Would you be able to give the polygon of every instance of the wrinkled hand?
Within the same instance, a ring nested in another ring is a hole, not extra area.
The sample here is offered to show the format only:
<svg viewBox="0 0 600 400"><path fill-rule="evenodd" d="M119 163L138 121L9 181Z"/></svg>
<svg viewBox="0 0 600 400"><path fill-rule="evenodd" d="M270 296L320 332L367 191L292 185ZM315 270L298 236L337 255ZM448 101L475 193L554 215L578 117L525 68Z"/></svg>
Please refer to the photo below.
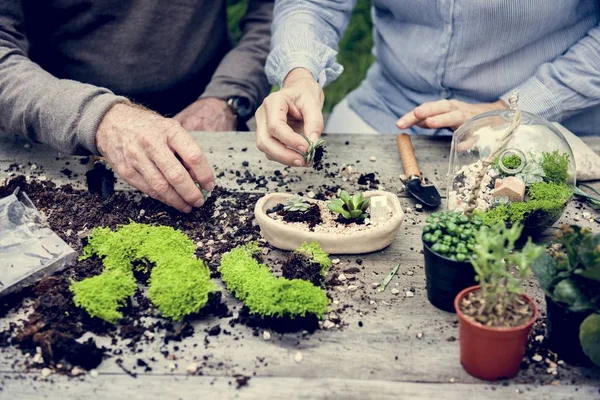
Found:
<svg viewBox="0 0 600 400"><path fill-rule="evenodd" d="M224 100L210 97L205 97L197 100L172 118L180 123L183 128L189 131L210 131L214 132L231 131L236 130L236 119L231 109Z"/></svg>
<svg viewBox="0 0 600 400"><path fill-rule="evenodd" d="M308 150L308 144L305 137L312 141L316 141L321 135L324 128L322 111L324 96L322 88L314 79L310 71L301 68L291 71L288 75L281 90L268 96L256 112L257 134L257 148L265 154L267 158L290 166L304 166L305 162L302 154Z"/></svg>
<svg viewBox="0 0 600 400"><path fill-rule="evenodd" d="M183 212L190 212L193 207L203 206L204 197L193 181L197 181L207 192L215 188L215 177L201 149L194 139L175 120L166 118L144 109L123 104L117 104L106 113L100 124L96 134L96 141L98 149L118 175L130 184L150 196Z"/></svg>
<svg viewBox="0 0 600 400"><path fill-rule="evenodd" d="M406 114L397 121L397 127L400 129L407 129L415 125L424 128L437 129L448 128L455 130L463 124L467 120L477 115L491 110L509 108L502 100L492 103L470 104L455 100L441 100L439 101L425 103L417 107L410 112Z"/></svg>

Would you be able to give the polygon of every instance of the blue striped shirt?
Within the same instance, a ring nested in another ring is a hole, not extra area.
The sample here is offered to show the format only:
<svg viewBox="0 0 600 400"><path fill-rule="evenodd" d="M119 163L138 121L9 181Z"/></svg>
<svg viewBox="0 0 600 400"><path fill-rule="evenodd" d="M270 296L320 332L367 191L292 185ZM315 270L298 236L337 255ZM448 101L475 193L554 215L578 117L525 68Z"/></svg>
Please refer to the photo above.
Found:
<svg viewBox="0 0 600 400"><path fill-rule="evenodd" d="M349 106L371 126L382 133L397 133L395 123L398 118L420 104L441 99L454 99L471 103L492 102L500 98L506 101L515 88L519 91L521 109L537 114L549 120L561 122L578 135L598 134L600 128L600 1L594 0L372 0L376 60L362 85L348 96ZM301 67L309 69L321 84L325 85L336 79L343 70L336 60L338 44L349 22L356 0L276 0L271 51L265 70L271 82L279 85L292 68ZM413 134L448 134L446 130L436 131L414 127Z"/></svg>

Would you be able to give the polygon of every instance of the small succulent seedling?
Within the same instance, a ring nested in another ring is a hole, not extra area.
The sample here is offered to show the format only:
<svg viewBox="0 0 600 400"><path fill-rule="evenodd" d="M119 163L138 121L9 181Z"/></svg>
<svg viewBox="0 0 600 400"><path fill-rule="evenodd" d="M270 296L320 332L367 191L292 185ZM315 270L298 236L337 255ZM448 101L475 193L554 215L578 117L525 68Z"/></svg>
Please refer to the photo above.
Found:
<svg viewBox="0 0 600 400"><path fill-rule="evenodd" d="M492 206L508 205L510 202L510 198L509 200L508 196L502 196L500 197L495 197L492 202Z"/></svg>
<svg viewBox="0 0 600 400"><path fill-rule="evenodd" d="M365 198L361 192L358 192L351 196L348 192L341 190L338 193L338 197L331 199L328 204L329 210L340 215L344 220L358 222L362 221L369 216L368 209L370 205L370 200Z"/></svg>
<svg viewBox="0 0 600 400"><path fill-rule="evenodd" d="M316 162L317 149L322 148L324 147L325 141L321 139L316 140L318 141L312 142L308 139L306 139L309 145L309 149L303 155L304 159L307 164L312 164L315 160Z"/></svg>
<svg viewBox="0 0 600 400"><path fill-rule="evenodd" d="M297 196L289 199L287 203L284 207L284 211L293 212L299 212L303 213L308 211L310 209L311 205L311 204L304 199L299 196Z"/></svg>

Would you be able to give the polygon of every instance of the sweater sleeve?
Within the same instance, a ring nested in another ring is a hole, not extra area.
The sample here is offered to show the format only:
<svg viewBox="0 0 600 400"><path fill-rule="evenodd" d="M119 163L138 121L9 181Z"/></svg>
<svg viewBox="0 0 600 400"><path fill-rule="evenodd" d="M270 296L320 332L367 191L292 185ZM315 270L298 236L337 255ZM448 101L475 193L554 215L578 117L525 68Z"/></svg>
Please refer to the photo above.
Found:
<svg viewBox="0 0 600 400"><path fill-rule="evenodd" d="M74 154L98 154L95 141L96 130L105 113L116 103L129 102L126 98L114 95L110 90L78 82L54 77L28 58L28 43L25 34L24 19L21 0L0 2L0 132L21 133L33 141L47 144L65 153Z"/></svg>
<svg viewBox="0 0 600 400"><path fill-rule="evenodd" d="M336 60L340 40L351 19L353 9L356 4L356 0L276 0L273 25L272 50L267 61L266 72L270 82L281 86L283 81L291 70L301 67L310 70L317 81L323 86L332 82L343 72L343 68Z"/></svg>
<svg viewBox="0 0 600 400"><path fill-rule="evenodd" d="M552 121L559 122L585 109L600 104L600 26L596 26L589 31L587 35L574 45L564 54L551 62L545 63L538 67L534 75L515 88L519 91L519 104L521 109L538 115ZM506 103L513 91L511 90L501 97Z"/></svg>
<svg viewBox="0 0 600 400"><path fill-rule="evenodd" d="M242 36L238 44L222 60L201 97L212 97L227 99L233 96L241 96L249 99L254 111L267 95L270 88L264 70L265 62L269 51L270 33L273 11L273 0L249 0L244 18L240 21Z"/></svg>

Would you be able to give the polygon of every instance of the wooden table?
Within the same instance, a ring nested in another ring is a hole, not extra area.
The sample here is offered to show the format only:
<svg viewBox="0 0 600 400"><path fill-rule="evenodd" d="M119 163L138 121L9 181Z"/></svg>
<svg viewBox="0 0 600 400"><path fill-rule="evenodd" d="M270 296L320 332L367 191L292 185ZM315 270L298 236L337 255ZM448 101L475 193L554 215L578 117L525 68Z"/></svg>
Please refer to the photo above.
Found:
<svg viewBox="0 0 600 400"><path fill-rule="evenodd" d="M273 335L270 341L252 335L250 328L238 324L233 330L245 338L237 341L223 334L211 339L205 350L203 330L217 323L227 327L226 320L202 320L194 322L196 334L175 345L187 349L187 357L174 361L167 360L158 353L160 340L145 348L141 355L123 354L124 366L132 369L138 357L156 357L152 372L144 373L138 367L136 380L126 374L110 358L98 367L99 376L73 379L52 375L45 381L32 381L40 373L21 371L15 361L23 357L14 348L0 354L0 398L17 400L34 398L69 399L93 398L98 399L204 399L229 398L252 399L272 398L409 399L507 399L599 399L600 373L596 370L578 369L581 375L574 386L564 381L558 386L538 386L521 382L518 377L507 384L483 382L468 375L459 364L459 343L451 338L457 337L456 316L439 310L429 304L426 297L420 234L426 213L409 212L395 242L384 251L358 257L342 255L338 271L361 257L365 270L355 275L359 290L333 292L335 301L350 307L342 315L348 325L341 330L320 330L305 339L299 334ZM339 184L351 190L359 189L354 179L345 181L339 173L332 177L307 169L284 170L280 165L268 161L255 149L253 133L195 133L195 137L202 145L219 176L221 186L240 190L234 171L248 169L252 174L270 177L276 170L287 171L293 192L318 191L321 184ZM399 176L402 172L393 136L327 136L329 171L350 163L360 173L376 172L385 190L398 191L401 186ZM6 178L8 165L35 163L37 168L26 167L32 174L40 175L59 183L70 182L79 186L85 167L78 160L39 145L26 146L23 140L5 135L0 140L0 178ZM422 171L436 183L441 192L445 194L449 147L448 140L415 138L414 146ZM185 370L192 360L206 355L213 364L223 363L223 369L213 368L210 376L189 376ZM397 263L401 264L398 274L384 293L378 293L371 285L379 281ZM236 390L233 374L253 375L247 387ZM399 196L404 209L414 208L414 203L404 191ZM581 214L571 205L562 220L567 222ZM600 152L600 137L585 140L595 151ZM69 179L60 171L66 167L80 177ZM534 285L528 291L542 302L540 290ZM241 190L257 191L255 185L243 184ZM412 287L416 290L414 297L408 298L403 294ZM271 182L266 186L270 191L281 189ZM303 354L302 363L295 362L296 352ZM0 330L8 323L6 318L0 321ZM398 295L391 294L392 287L401 291ZM226 298L230 306L237 303L234 299ZM597 231L600 227L594 222L591 227Z"/></svg>

